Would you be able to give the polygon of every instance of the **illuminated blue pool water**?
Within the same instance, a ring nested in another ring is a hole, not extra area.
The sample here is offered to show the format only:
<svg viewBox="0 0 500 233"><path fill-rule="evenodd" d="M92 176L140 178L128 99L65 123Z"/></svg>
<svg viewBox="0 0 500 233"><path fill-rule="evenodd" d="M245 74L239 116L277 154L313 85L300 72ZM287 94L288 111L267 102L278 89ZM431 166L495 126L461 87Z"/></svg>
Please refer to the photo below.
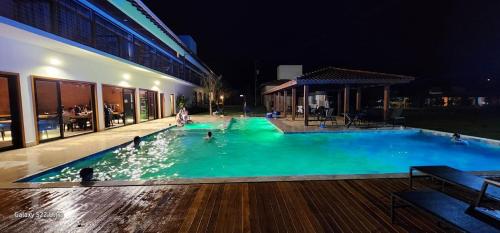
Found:
<svg viewBox="0 0 500 233"><path fill-rule="evenodd" d="M418 130L371 131L342 133L282 134L270 122L262 118L234 119L229 126L221 127L220 123L212 124L194 124L184 128L164 131L145 138L143 146L138 150L131 147L124 147L97 154L24 180L34 182L79 181L78 172L83 167L93 167L99 180L138 180L184 178L200 178L321 175L399 173L408 172L408 167L414 165L447 165L467 171L475 171L500 170L500 146L472 141L468 146L455 145L446 137L432 135ZM209 129L214 132L214 139L210 141L203 139Z"/></svg>

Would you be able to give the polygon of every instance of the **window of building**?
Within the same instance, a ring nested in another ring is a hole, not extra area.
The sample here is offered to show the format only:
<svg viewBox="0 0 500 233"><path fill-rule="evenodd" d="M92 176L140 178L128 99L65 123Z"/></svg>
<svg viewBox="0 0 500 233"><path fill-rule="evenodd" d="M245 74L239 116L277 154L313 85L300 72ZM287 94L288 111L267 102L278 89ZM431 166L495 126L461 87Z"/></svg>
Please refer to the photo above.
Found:
<svg viewBox="0 0 500 233"><path fill-rule="evenodd" d="M69 137L96 131L95 121L96 122L94 107L95 105L94 91L95 85L90 83L47 79L39 78L35 78L34 83L36 113L39 141L42 142L60 138Z"/></svg>
<svg viewBox="0 0 500 233"><path fill-rule="evenodd" d="M107 85L103 85L102 90L103 94L104 110L103 108L104 113L105 127L108 128L122 126L135 123L135 90L133 89L118 87Z"/></svg>
<svg viewBox="0 0 500 233"><path fill-rule="evenodd" d="M158 118L157 109L158 108L157 101L157 92L153 91L145 90L141 89L139 92L140 116L140 121L143 122L156 119Z"/></svg>

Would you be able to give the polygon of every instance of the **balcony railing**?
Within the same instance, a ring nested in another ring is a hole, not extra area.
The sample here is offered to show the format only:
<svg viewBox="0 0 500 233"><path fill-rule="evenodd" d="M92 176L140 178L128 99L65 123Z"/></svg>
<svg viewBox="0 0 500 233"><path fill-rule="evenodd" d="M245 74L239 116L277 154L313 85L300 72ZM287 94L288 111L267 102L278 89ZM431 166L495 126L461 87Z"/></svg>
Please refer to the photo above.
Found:
<svg viewBox="0 0 500 233"><path fill-rule="evenodd" d="M103 16L75 0L2 0L2 4L0 8L0 15L42 30L85 45L158 71L162 73L170 75L200 86L202 76L198 70L182 57L172 54L172 50L168 51L157 49L166 46L152 46L151 42L147 42L137 37L125 29L115 24Z"/></svg>

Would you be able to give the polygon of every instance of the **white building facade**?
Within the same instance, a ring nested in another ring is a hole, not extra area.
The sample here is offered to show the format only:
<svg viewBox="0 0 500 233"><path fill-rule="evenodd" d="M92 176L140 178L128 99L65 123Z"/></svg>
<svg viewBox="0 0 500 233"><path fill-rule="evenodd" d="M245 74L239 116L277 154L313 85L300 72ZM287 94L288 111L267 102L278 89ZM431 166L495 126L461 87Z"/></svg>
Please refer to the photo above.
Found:
<svg viewBox="0 0 500 233"><path fill-rule="evenodd" d="M43 142L85 133L100 131L108 128L152 120L176 114L176 100L180 95L188 99L187 105L200 105L205 96L201 87L201 80L214 73L205 65L139 0L88 1L84 0L36 1L24 1L8 0L2 2L0 13L0 90L7 93L4 101L0 100L0 128L3 140L0 150L31 146Z"/></svg>

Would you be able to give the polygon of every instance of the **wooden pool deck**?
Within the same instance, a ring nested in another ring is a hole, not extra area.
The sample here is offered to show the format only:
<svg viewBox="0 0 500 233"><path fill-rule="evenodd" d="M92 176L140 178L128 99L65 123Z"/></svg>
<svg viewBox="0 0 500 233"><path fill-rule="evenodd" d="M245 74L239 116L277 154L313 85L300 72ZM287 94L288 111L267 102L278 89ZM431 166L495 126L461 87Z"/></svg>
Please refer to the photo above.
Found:
<svg viewBox="0 0 500 233"><path fill-rule="evenodd" d="M169 232L356 232L448 232L452 230L437 223L437 219L424 214L412 208L402 208L397 210L397 222L392 224L389 217L390 193L407 189L407 179L365 179L359 180L273 182L217 184L206 184L143 186L34 189L16 189L0 190L0 232ZM49 214L61 213L65 216L57 218L15 218L15 212L45 212ZM448 192L470 200L462 191L449 188ZM416 186L420 186L422 181L418 181Z"/></svg>

